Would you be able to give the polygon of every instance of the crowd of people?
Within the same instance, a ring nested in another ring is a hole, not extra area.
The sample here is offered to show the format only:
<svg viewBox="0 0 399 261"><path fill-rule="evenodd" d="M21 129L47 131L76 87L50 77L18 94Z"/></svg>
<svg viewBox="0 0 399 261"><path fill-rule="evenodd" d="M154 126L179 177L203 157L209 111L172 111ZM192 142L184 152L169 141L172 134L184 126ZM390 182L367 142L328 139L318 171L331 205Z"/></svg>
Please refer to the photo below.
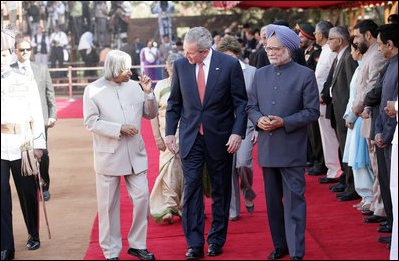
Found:
<svg viewBox="0 0 399 261"><path fill-rule="evenodd" d="M305 234L306 224L305 175L324 176L317 179L320 184L331 184L329 188L339 201L356 201L353 205L364 216L363 223L380 223L379 232L393 235L377 238L391 249L391 260L397 260L398 238L397 166L398 16L390 15L388 24L378 26L372 19L359 20L351 32L344 26L335 26L327 21L320 21L314 26L308 23L297 24L292 30L286 21L278 20L257 30L245 25L242 33L235 34L228 27L222 35L202 27L191 28L181 41L174 43L166 33L159 48L150 39L144 47L136 37L134 45L128 45L124 36L120 48L109 48L103 56L104 76L85 87L83 99L84 124L93 136L99 223L99 243L106 259L118 259L122 248L120 225L120 177L124 178L133 206L133 222L128 236L129 246L128 253L144 260L154 260L155 256L147 250L147 229L150 216L157 222L173 223L176 216L181 218L188 249L185 259L192 260L204 257L204 195L208 187L212 198L212 223L207 238L207 256L221 256L227 237L228 223L238 220L240 215L240 191L244 198L246 210L253 215L255 209L253 184L252 153L254 144L258 142L258 161L262 168L269 224L274 249L267 258L278 259L288 255L294 260L302 260L305 254ZM2 30L1 42L2 48L2 150L1 173L2 224L1 259L14 259L14 245L9 177L12 171L29 236L27 247L32 250L39 248L37 191L40 186L46 187L42 200L49 200L48 154L46 150L47 129L55 124L54 92L47 66L39 63L46 58L35 56L36 62L30 62L31 52L46 55L47 45L51 46L51 56L62 64L62 51L68 40L59 16L50 31L54 30L47 42L40 26L35 27L38 33L28 40L22 36L14 37L10 31ZM148 160L140 129L142 117L151 120L156 145L160 152L159 174L150 194L147 179ZM82 58L87 62L97 47L92 38L98 38L98 32L77 32L83 27L75 26L85 22L90 28L90 19L82 19L83 6L71 5L70 22ZM38 160L45 184L32 173L20 172L25 162L20 145L29 143L29 148ZM106 16L108 12L101 1L96 3L99 15ZM139 60L145 67L140 74L131 69ZM122 7L117 5L114 18L123 20ZM166 65L164 72L150 66L162 63ZM11 64L12 50L16 51L17 63ZM22 92L15 89L24 85ZM164 78L155 84L152 80ZM23 109L12 110L16 105Z"/></svg>

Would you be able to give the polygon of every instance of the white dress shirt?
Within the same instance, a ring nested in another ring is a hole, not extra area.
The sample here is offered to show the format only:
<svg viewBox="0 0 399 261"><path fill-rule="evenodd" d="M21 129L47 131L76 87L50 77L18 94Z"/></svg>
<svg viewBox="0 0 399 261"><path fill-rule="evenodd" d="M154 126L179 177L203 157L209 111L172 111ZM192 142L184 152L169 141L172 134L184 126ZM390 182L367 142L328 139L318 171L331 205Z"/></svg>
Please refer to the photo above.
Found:
<svg viewBox="0 0 399 261"><path fill-rule="evenodd" d="M326 44L322 46L322 50L320 54L318 62L316 66L315 73L315 75L319 91L319 95L323 89L324 84L326 81L330 70L335 58L337 57L337 53L336 52L332 52L328 44Z"/></svg>
<svg viewBox="0 0 399 261"><path fill-rule="evenodd" d="M62 31L57 32L59 33L54 32L51 34L50 41L52 43L54 41L58 42L58 45L56 46L66 47L64 46L68 45L68 40L67 35Z"/></svg>

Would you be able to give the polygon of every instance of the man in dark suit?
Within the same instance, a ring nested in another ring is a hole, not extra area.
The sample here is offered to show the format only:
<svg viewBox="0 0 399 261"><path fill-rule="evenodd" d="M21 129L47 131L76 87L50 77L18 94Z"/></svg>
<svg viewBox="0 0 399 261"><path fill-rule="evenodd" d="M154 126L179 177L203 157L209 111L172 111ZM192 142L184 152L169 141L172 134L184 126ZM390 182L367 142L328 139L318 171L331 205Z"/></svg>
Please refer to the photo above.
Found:
<svg viewBox="0 0 399 261"><path fill-rule="evenodd" d="M32 51L31 43L27 40L17 37L16 48L15 52L17 57L17 62L11 65L11 67L16 69L26 75L33 75L39 91L41 101L41 105L43 113L43 118L45 126L45 137L47 141L48 128L54 127L57 118L56 113L55 95L51 77L47 65L31 62L30 59ZM49 170L49 157L48 150L44 149L40 164L40 170L41 176L44 182L43 187L43 197L46 201L50 199L49 187L50 183Z"/></svg>
<svg viewBox="0 0 399 261"><path fill-rule="evenodd" d="M326 118L331 119L331 123L335 129L339 145L340 155L343 156L347 133L347 128L343 117L349 97L350 84L353 74L359 64L351 57L351 50L349 46L349 41L350 35L348 29L343 26L337 26L330 29L328 41L331 51L336 52L338 55L334 61L323 89L322 94L322 103L327 105L326 114ZM340 201L347 201L359 199L361 197L355 192L353 173L351 168L345 163L341 162L345 177L346 188L342 194L336 194Z"/></svg>
<svg viewBox="0 0 399 261"><path fill-rule="evenodd" d="M222 248L226 240L231 193L232 155L238 150L245 135L247 120L245 110L247 99L243 74L239 61L232 57L211 49L212 39L210 32L202 27L194 27L186 34L184 42L185 58L175 61L171 90L166 113L166 144L169 150L175 153L175 133L180 120L180 150L185 181L184 187L183 228L186 237L188 249L186 259L197 259L203 257L204 235L204 206L202 180L204 163L207 164L211 183L212 205L212 223L207 240L209 245L208 256L216 256L222 254Z"/></svg>
<svg viewBox="0 0 399 261"><path fill-rule="evenodd" d="M305 251L306 203L304 195L306 183L304 174L305 170L307 151L307 124L317 120L320 114L319 107L318 90L314 73L311 69L300 65L292 60L292 53L299 45L300 39L292 30L285 26L273 25L267 25L266 30L267 43L266 48L271 65L263 67L255 72L253 89L250 95L247 110L249 119L259 128L258 145L258 160L263 172L268 217L273 243L275 248L268 258L273 259L280 259L289 253L292 259L302 259Z"/></svg>

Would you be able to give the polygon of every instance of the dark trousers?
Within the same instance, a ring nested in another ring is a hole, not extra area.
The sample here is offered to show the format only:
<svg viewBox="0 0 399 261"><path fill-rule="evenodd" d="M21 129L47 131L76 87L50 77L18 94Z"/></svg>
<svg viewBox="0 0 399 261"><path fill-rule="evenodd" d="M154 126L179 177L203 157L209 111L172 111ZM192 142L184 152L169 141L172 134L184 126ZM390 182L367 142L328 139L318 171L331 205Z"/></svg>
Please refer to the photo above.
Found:
<svg viewBox="0 0 399 261"><path fill-rule="evenodd" d="M387 220L388 224L392 226L393 222L392 202L390 188L390 161L391 149L392 145L388 145L388 147L381 149L376 146L376 150L378 166L378 177L380 185L381 196L384 204L384 208L387 216ZM389 155L389 159L387 158ZM394 174L397 175L397 173Z"/></svg>
<svg viewBox="0 0 399 261"><path fill-rule="evenodd" d="M314 164L315 168L319 168L322 170L327 170L325 164L322 145L321 138L320 130L318 121L316 121L308 125L307 130L308 128L308 136L312 154L314 160Z"/></svg>
<svg viewBox="0 0 399 261"><path fill-rule="evenodd" d="M28 232L31 236L39 238L39 220L38 189L36 183L35 176L21 176L21 160L8 161L2 159L1 162L1 250L15 250L14 243L12 217L12 203L10 183L10 170L11 170L13 178L18 195L24 219Z"/></svg>
<svg viewBox="0 0 399 261"><path fill-rule="evenodd" d="M305 239L306 217L306 201L304 195L306 184L304 175L305 171L303 167L289 168L272 168L262 167L269 224L273 242L275 248L283 248L288 245L290 256L294 256L303 257L305 253ZM282 201L284 198L284 204Z"/></svg>
<svg viewBox="0 0 399 261"><path fill-rule="evenodd" d="M51 63L51 68L63 68L64 66L64 60L63 47L59 47L53 46L51 49L50 59ZM53 72L55 78L65 77L67 73L63 72ZM58 67L57 64L57 60L58 62Z"/></svg>
<svg viewBox="0 0 399 261"><path fill-rule="evenodd" d="M195 247L203 247L205 242L204 237L204 223L203 172L204 164L207 164L210 179L212 200L212 219L211 228L208 234L207 240L208 244L217 244L222 246L225 244L227 232L231 194L232 156L230 153L225 159L219 160L214 160L210 157L210 153L206 148L203 136L198 135L190 152L186 158L182 159L182 163L184 176L184 198L182 218L183 229L187 242L188 248Z"/></svg>
<svg viewBox="0 0 399 261"><path fill-rule="evenodd" d="M49 169L49 154L47 149L46 149L44 150L43 151L43 155L41 159L40 166L40 172L41 176L45 183L44 187L43 185L43 190L48 192L50 184ZM47 145L47 140L48 126L45 126L45 131L46 143Z"/></svg>

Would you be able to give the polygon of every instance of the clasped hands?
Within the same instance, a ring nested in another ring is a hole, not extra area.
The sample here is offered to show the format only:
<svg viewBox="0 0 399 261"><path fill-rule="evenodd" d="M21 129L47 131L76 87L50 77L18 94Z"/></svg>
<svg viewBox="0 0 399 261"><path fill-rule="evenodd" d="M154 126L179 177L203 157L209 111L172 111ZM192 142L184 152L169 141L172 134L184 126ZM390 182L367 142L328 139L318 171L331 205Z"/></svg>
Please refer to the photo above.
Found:
<svg viewBox="0 0 399 261"><path fill-rule="evenodd" d="M230 153L235 153L240 148L242 140L241 136L240 136L236 134L231 134L227 143L226 142L226 146L228 146L227 151ZM176 154L177 149L176 144L176 139L174 135L169 135L165 137L165 142L168 149L170 151L174 154Z"/></svg>
<svg viewBox="0 0 399 261"><path fill-rule="evenodd" d="M284 122L282 118L277 116L271 115L267 116L264 116L258 119L257 126L261 129L265 131L272 131L276 129L280 128L284 126Z"/></svg>
<svg viewBox="0 0 399 261"><path fill-rule="evenodd" d="M123 135L127 136L132 137L137 134L138 134L138 130L132 125L122 125L121 128L120 133Z"/></svg>

